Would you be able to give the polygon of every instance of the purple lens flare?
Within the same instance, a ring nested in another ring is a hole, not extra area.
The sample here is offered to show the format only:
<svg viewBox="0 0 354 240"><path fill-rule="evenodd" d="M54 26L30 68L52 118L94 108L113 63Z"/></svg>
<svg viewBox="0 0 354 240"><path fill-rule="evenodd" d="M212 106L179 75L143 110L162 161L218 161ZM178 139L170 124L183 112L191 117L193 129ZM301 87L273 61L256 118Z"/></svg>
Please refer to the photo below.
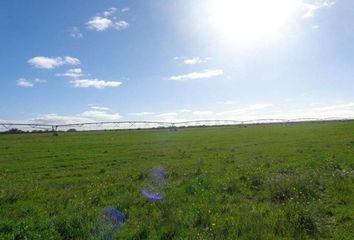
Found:
<svg viewBox="0 0 354 240"><path fill-rule="evenodd" d="M95 239L106 240L112 240L118 232L124 225L126 220L126 218L124 214L118 210L112 207L105 207L102 212L96 227Z"/></svg>
<svg viewBox="0 0 354 240"><path fill-rule="evenodd" d="M156 167L151 170L147 176L143 184L143 186L141 190L142 195L147 198L153 201L159 201L164 199L165 197L165 192L167 188L167 174L165 169L161 167Z"/></svg>
<svg viewBox="0 0 354 240"><path fill-rule="evenodd" d="M126 220L126 219L125 215L118 210L112 207L106 207L103 211L103 216L112 221L112 222L124 224L124 223Z"/></svg>
<svg viewBox="0 0 354 240"><path fill-rule="evenodd" d="M164 196L162 196L155 194L150 193L145 189L141 189L141 192L145 197L150 199L151 200L157 201L165 199L164 198Z"/></svg>

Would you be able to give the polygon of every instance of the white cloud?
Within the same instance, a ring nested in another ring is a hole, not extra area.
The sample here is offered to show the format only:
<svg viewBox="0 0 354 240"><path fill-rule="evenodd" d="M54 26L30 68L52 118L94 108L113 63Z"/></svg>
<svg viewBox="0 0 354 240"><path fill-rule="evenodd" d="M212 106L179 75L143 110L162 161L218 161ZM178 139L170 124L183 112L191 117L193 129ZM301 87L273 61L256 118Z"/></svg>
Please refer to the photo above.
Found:
<svg viewBox="0 0 354 240"><path fill-rule="evenodd" d="M323 106L310 107L306 106L293 108L289 109L282 109L278 111L278 115L274 114L268 114L269 117L276 118L276 117L288 119L303 118L326 119L335 119L350 118L354 118L354 102L346 102L346 103L322 105Z"/></svg>
<svg viewBox="0 0 354 240"><path fill-rule="evenodd" d="M264 119L287 119L291 120L299 118L312 118L316 119L337 118L354 118L354 102L346 102L348 103L335 104L323 106L303 106L289 107L287 103L286 107L283 106L264 103L265 104L254 104L249 106L238 108L232 110L215 113L218 119L241 120Z"/></svg>
<svg viewBox="0 0 354 240"><path fill-rule="evenodd" d="M96 89L112 88L119 87L122 83L123 82L113 81L107 81L95 79L84 79L80 80L74 80L70 81L73 87L78 88L98 88Z"/></svg>
<svg viewBox="0 0 354 240"><path fill-rule="evenodd" d="M130 113L127 115L134 116L145 116L152 115L155 113L151 112L139 112L135 113Z"/></svg>
<svg viewBox="0 0 354 240"><path fill-rule="evenodd" d="M112 25L112 20L109 19L104 17L96 16L87 22L87 24L88 28L94 30L99 31L103 31L111 27Z"/></svg>
<svg viewBox="0 0 354 240"><path fill-rule="evenodd" d="M325 107L320 107L314 108L314 111L326 112L334 110L341 110L350 109L354 109L354 102L350 102L348 103L339 104L324 106Z"/></svg>
<svg viewBox="0 0 354 240"><path fill-rule="evenodd" d="M51 69L62 66L63 65L78 65L80 64L80 60L69 56L52 58L50 57L38 56L28 60L28 63L33 66L37 68L44 69Z"/></svg>
<svg viewBox="0 0 354 240"><path fill-rule="evenodd" d="M170 112L152 116L151 118L145 117L144 120L170 122L179 122L201 120L212 120L216 119L223 120L232 120L241 121L267 119L284 119L292 120L301 118L328 119L354 118L354 102L342 102L312 107L311 105L295 106L290 107L288 104L284 105L278 104L274 106L268 103L260 103L242 107L225 112L201 111L195 111L188 115L175 112ZM23 121L23 123L33 123L59 125L63 124L88 123L100 122L101 121L112 122L119 121L122 117L120 114L113 112L107 108L96 109L92 108L96 105L88 105L93 109L76 114L70 115L61 115L53 113L40 115L35 118ZM83 127L78 126L78 128L87 130L109 128L116 128L117 125L106 126L94 125ZM19 122L17 121L8 121L2 120L5 122ZM143 111L141 116L145 116Z"/></svg>
<svg viewBox="0 0 354 240"><path fill-rule="evenodd" d="M78 38L83 38L83 35L78 27L75 26L73 27L69 30L70 37L80 39Z"/></svg>
<svg viewBox="0 0 354 240"><path fill-rule="evenodd" d="M32 88L34 85L35 84L25 79L21 78L22 79L18 79L16 85L20 87L27 88Z"/></svg>
<svg viewBox="0 0 354 240"><path fill-rule="evenodd" d="M177 112L165 112L167 113L162 113L154 116L153 120L155 121L170 122L176 122L183 121L186 119L182 119Z"/></svg>
<svg viewBox="0 0 354 240"><path fill-rule="evenodd" d="M206 58L194 57L196 58L186 59L182 62L187 65L193 65L197 64L204 63L208 62L210 59L211 58Z"/></svg>
<svg viewBox="0 0 354 240"><path fill-rule="evenodd" d="M112 28L118 30L123 30L129 27L129 23L123 20L116 20L116 17L114 17L114 13L115 15L117 9L115 8L110 8L102 13L98 14L90 19L86 24L89 29L97 31L104 31L110 28Z"/></svg>
<svg viewBox="0 0 354 240"><path fill-rule="evenodd" d="M116 29L117 30L121 30L125 29L129 27L129 23L125 21L121 20L119 21L117 21L113 23L112 27Z"/></svg>
<svg viewBox="0 0 354 240"><path fill-rule="evenodd" d="M45 80L36 78L34 81L34 83L45 83L48 81Z"/></svg>
<svg viewBox="0 0 354 240"><path fill-rule="evenodd" d="M329 0L318 0L312 3L309 3L302 1L301 2L302 9L304 13L303 14L303 18L310 18L314 16L316 12L317 11L323 8L328 8L332 7L335 3L335 1Z"/></svg>
<svg viewBox="0 0 354 240"><path fill-rule="evenodd" d="M34 87L37 83L45 83L48 81L40 79L37 78L32 81L33 80L29 80L22 78L21 78L17 80L16 85L20 87L26 88L30 88Z"/></svg>
<svg viewBox="0 0 354 240"><path fill-rule="evenodd" d="M73 65L78 65L80 64L80 60L76 58L68 56L65 56L64 58L64 62L62 63L66 64Z"/></svg>
<svg viewBox="0 0 354 240"><path fill-rule="evenodd" d="M253 104L245 107L238 108L217 113L218 118L223 119L237 119L241 118L246 119L252 119L261 118L267 110L267 109L272 107L274 106L273 104L265 103L261 103L257 104Z"/></svg>
<svg viewBox="0 0 354 240"><path fill-rule="evenodd" d="M107 107L103 107L94 105L89 105L90 109L101 111L107 111L111 110L111 109Z"/></svg>
<svg viewBox="0 0 354 240"><path fill-rule="evenodd" d="M279 104L275 105L270 103L259 103L232 109L228 111L224 111L214 112L210 110L200 111L194 111L187 115L182 113L182 111L165 113L155 115L153 119L157 121L173 122L190 121L201 119L207 120L209 119L232 120L237 120L241 121L263 119L286 119L293 120L299 118L331 119L346 118L354 118L354 102L345 102L341 103L338 103L321 106L312 107L307 105L303 106L295 106L289 107L289 104L283 105Z"/></svg>
<svg viewBox="0 0 354 240"><path fill-rule="evenodd" d="M194 110L193 115L200 116L205 116L203 117L210 116L211 116L215 113L211 111L195 111Z"/></svg>
<svg viewBox="0 0 354 240"><path fill-rule="evenodd" d="M97 111L85 111L77 116L87 118L92 120L109 121L117 121L122 118L121 117L118 113L109 113L105 111L101 111L95 110Z"/></svg>
<svg viewBox="0 0 354 240"><path fill-rule="evenodd" d="M59 115L54 113L50 113L48 114L42 114L35 118L29 120L30 123L45 124L70 124L77 123L92 122L92 120L86 118L75 116L67 116Z"/></svg>
<svg viewBox="0 0 354 240"><path fill-rule="evenodd" d="M234 101L228 100L223 102L218 102L225 105L233 105L234 103Z"/></svg>
<svg viewBox="0 0 354 240"><path fill-rule="evenodd" d="M265 104L254 104L249 106L249 109L252 110L256 110L268 108L273 106L273 104L263 103Z"/></svg>
<svg viewBox="0 0 354 240"><path fill-rule="evenodd" d="M194 65L198 64L205 63L211 60L213 58L208 57L204 58L200 57L186 58L188 57L175 57L172 59L180 63L188 65Z"/></svg>
<svg viewBox="0 0 354 240"><path fill-rule="evenodd" d="M224 71L221 69L208 69L210 70L205 70L201 72L194 72L186 74L173 76L170 77L169 80L176 81L183 81L200 79L204 79L216 77L224 75Z"/></svg>
<svg viewBox="0 0 354 240"><path fill-rule="evenodd" d="M82 112L77 114L69 115L61 115L54 113L42 114L35 118L25 121L29 123L48 124L56 124L60 125L65 124L90 123L105 121L118 121L122 118L120 114L113 112L111 112L109 108L99 107L93 106L93 105L89 107L94 110L90 110ZM94 107L97 109L95 111Z"/></svg>
<svg viewBox="0 0 354 240"><path fill-rule="evenodd" d="M126 12L130 11L130 8L126 7L126 8L121 9L121 12Z"/></svg>
<svg viewBox="0 0 354 240"><path fill-rule="evenodd" d="M193 112L191 110L187 109L180 109L179 112L184 113L188 113Z"/></svg>
<svg viewBox="0 0 354 240"><path fill-rule="evenodd" d="M111 16L115 13L117 9L114 7L112 7L107 10L103 12L103 16L107 17Z"/></svg>
<svg viewBox="0 0 354 240"><path fill-rule="evenodd" d="M59 125L66 124L89 123L90 123L102 121L117 121L121 119L121 116L117 113L108 113L104 111L85 111L85 112L73 115L72 116L55 114L56 113L44 114L40 115L37 117L33 119L31 119L25 122L33 123L42 124L55 124Z"/></svg>
<svg viewBox="0 0 354 240"><path fill-rule="evenodd" d="M81 68L75 68L73 69L69 69L64 73L60 74L56 74L56 76L66 77L70 77L77 78L82 77L84 76L83 72Z"/></svg>
<svg viewBox="0 0 354 240"><path fill-rule="evenodd" d="M176 117L178 114L175 112L170 112L168 113L164 113L157 115L160 117Z"/></svg>
<svg viewBox="0 0 354 240"><path fill-rule="evenodd" d="M49 57L37 56L39 57L35 57L29 60L28 59L28 63L32 65L37 68L41 68L50 69L63 65L63 63L62 58L47 58Z"/></svg>

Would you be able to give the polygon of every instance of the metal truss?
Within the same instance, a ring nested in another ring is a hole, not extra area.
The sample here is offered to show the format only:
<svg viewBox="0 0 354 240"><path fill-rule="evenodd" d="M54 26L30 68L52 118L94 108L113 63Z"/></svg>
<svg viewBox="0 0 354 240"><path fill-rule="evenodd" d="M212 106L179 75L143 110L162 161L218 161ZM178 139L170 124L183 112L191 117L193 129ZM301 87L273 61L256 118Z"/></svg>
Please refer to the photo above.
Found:
<svg viewBox="0 0 354 240"><path fill-rule="evenodd" d="M339 121L350 121L354 119L332 118L317 119L313 118L299 118L295 119L265 119L247 120L243 121L239 120L200 120L177 122L149 121L126 121L104 122L94 122L80 123L64 124L18 123L12 123L0 122L0 131L5 130L5 131L14 128L30 130L34 131L38 129L39 130L51 132L55 135L57 135L58 131L66 131L71 129L87 131L100 130L113 130L136 129L155 129L162 128L175 129L185 127L196 127L219 126L243 126L259 124L285 123L283 124L306 122L316 122Z"/></svg>

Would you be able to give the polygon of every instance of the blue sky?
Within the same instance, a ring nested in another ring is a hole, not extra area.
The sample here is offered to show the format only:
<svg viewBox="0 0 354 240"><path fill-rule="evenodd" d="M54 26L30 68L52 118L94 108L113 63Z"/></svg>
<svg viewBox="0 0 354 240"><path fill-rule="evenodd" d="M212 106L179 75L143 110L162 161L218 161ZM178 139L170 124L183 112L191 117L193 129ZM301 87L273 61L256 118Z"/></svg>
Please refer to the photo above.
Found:
<svg viewBox="0 0 354 240"><path fill-rule="evenodd" d="M107 0L103 1L71 0L51 1L39 0L33 1L5 0L0 2L0 26L2 30L0 41L0 121L55 123L131 120L150 120L177 121L203 119L238 119L321 117L354 117L354 2L350 0L271 0L267 1L255 0L177 0L169 1L159 0L121 1Z"/></svg>

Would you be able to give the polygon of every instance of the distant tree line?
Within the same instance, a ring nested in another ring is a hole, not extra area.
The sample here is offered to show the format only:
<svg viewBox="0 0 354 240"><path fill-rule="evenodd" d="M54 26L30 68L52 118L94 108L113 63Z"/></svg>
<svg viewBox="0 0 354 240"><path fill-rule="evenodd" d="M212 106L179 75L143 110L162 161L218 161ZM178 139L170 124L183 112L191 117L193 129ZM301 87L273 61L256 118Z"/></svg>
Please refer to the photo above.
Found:
<svg viewBox="0 0 354 240"><path fill-rule="evenodd" d="M12 128L4 132L1 133L5 134L16 134L27 133L24 131L16 128Z"/></svg>
<svg viewBox="0 0 354 240"><path fill-rule="evenodd" d="M37 130L28 131L24 131L20 129L16 128L11 128L6 131L2 132L0 132L0 134L17 134L34 133L46 133L53 132L49 129L41 130L35 129ZM68 128L67 132L76 132L77 130L73 128L69 129ZM59 132L65 132L63 131L56 131Z"/></svg>

